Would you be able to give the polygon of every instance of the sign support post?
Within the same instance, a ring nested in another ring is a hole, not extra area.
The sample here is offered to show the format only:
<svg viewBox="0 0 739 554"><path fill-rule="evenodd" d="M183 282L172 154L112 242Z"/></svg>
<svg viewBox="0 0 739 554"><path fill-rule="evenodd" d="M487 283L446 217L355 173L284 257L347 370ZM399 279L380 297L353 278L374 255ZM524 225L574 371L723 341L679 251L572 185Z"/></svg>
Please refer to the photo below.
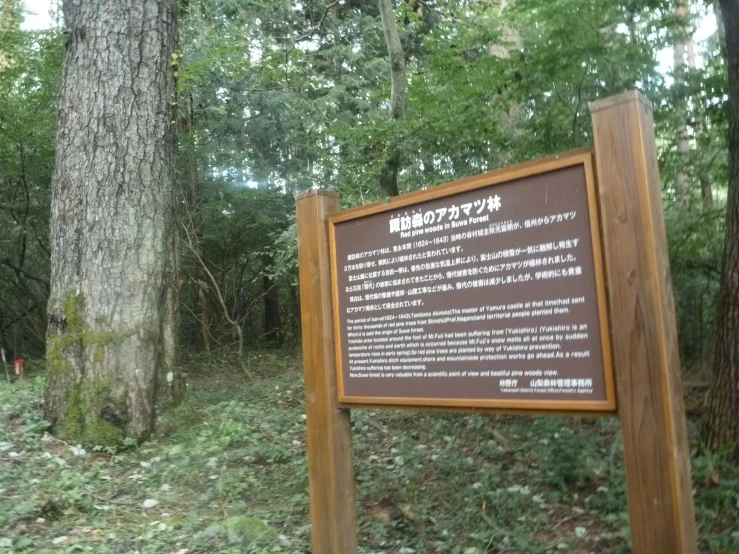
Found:
<svg viewBox="0 0 739 554"><path fill-rule="evenodd" d="M697 539L689 462L689 454L672 290L651 106L648 100L635 90L591 103L609 303L619 417L622 423L629 512L633 552L637 554L692 554L697 552Z"/></svg>
<svg viewBox="0 0 739 554"><path fill-rule="evenodd" d="M296 196L297 223L299 240L299 268L306 405L307 433L313 554L355 554L357 550L355 492L349 410L339 409L337 402L334 339L328 239L326 219L329 214L339 209L339 194L320 190L311 190Z"/></svg>

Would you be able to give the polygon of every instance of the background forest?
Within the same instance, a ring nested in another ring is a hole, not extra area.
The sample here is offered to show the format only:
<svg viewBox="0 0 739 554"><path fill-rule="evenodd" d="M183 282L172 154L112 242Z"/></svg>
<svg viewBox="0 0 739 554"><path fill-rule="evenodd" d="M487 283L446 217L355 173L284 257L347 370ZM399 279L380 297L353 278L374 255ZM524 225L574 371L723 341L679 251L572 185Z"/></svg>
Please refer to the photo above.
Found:
<svg viewBox="0 0 739 554"><path fill-rule="evenodd" d="M397 189L407 192L592 143L588 102L632 88L640 88L654 103L683 365L698 382L711 355L727 185L726 69L718 31L697 44L692 37L697 22L715 28L712 4L697 3L688 10L673 1L648 0L627 2L453 1L399 3L395 12L407 69L407 97L401 118L388 117L391 87L387 48L376 2L198 1L180 1L180 50L172 61L178 72L179 182L183 247L180 306L182 348L196 353L232 349L238 338L231 321L243 328L244 347L277 346L299 340L299 317L294 194L317 185L341 192L343 206L359 205L387 195L380 178L389 161L397 164ZM4 343L19 356L36 359L44 354L49 273L48 227L57 94L64 37L61 29L23 31L21 4L4 0L0 25L0 228L0 327ZM674 70L658 66L658 52L674 50Z"/></svg>
<svg viewBox="0 0 739 554"><path fill-rule="evenodd" d="M170 62L178 83L171 122L178 134L177 168L179 283L179 358L190 385L187 402L162 416L157 437L131 452L86 448L49 437L40 409L42 380L0 389L0 551L189 552L307 552L309 537L303 412L299 380L300 310L294 194L317 186L339 192L345 208L592 144L589 102L638 87L653 103L688 415L702 415L710 386L724 243L729 172L729 91L725 30L716 2L709 0L300 0L178 0L178 47ZM628 552L628 525L618 422L524 418L357 412L355 419L362 553ZM50 222L58 101L66 37L58 8L52 29L27 30L22 0L0 1L0 343L40 376L45 364L51 272ZM710 453L699 447L696 417L690 427L701 552L730 553L739 550L739 477L726 452Z"/></svg>

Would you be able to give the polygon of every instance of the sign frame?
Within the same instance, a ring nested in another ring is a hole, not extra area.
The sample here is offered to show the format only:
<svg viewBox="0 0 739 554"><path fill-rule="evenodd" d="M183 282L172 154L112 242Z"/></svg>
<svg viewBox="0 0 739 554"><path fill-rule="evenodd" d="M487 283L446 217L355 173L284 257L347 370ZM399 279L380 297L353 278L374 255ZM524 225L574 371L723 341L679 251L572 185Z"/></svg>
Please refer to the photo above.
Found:
<svg viewBox="0 0 739 554"><path fill-rule="evenodd" d="M557 156L483 174L394 197L387 203L377 202L333 213L328 218L328 228L333 320L338 402L343 408L422 408L443 411L497 412L516 413L570 413L614 412L617 408L613 369L610 330L599 216L596 178L594 164L594 149L588 148L565 153ZM339 307L338 264L336 252L337 225L385 212L413 206L482 188L493 187L575 166L583 166L585 178L590 236L592 245L597 307L603 362L603 367L598 369L604 373L606 398L602 400L510 399L390 397L368 396L352 396L345 394L341 327Z"/></svg>

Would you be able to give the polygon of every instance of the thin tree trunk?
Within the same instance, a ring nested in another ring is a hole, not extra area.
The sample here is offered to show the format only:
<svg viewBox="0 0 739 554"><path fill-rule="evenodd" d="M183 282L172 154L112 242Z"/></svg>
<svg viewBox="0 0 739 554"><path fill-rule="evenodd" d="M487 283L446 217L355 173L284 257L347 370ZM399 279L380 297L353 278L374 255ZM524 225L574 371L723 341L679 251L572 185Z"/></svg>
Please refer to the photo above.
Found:
<svg viewBox="0 0 739 554"><path fill-rule="evenodd" d="M199 336L202 348L209 355L212 349L211 342L211 316L210 303L208 298L206 285L204 280L200 280L199 276L200 270L192 270L198 277L197 283L198 288L195 313L197 314L198 322Z"/></svg>
<svg viewBox="0 0 739 554"><path fill-rule="evenodd" d="M703 211L705 213L709 213L713 211L715 206L714 201L712 187L710 178L705 168L702 167L698 169L698 177L701 189L701 199Z"/></svg>
<svg viewBox="0 0 739 554"><path fill-rule="evenodd" d="M503 101L507 107L506 111L501 111L499 117L501 128L509 137L514 140L525 132L525 127L521 124L524 112L523 105L509 98ZM504 25L502 29L501 42L493 43L488 46L488 54L502 60L508 60L511 56L511 50L516 51L520 50L522 43L521 33L514 27L509 25ZM501 150L496 152L492 149L490 153L490 163L494 165L500 164L504 160L501 156L510 157L510 152L507 154ZM577 143L577 120L579 116L579 105L577 105L573 116L572 137L573 143ZM498 13L503 20L509 20L508 15L503 15L505 10L509 7L509 2L505 0L500 3ZM500 91L498 97L502 96ZM494 160L494 156L499 158Z"/></svg>
<svg viewBox="0 0 739 554"><path fill-rule="evenodd" d="M190 265L190 277L197 287L197 294L193 311L196 315L201 349L207 353L211 353L211 327L212 321L210 301L208 291L207 277L204 273L201 264L196 260L205 257L202 248L202 221L200 215L200 195L197 190L197 185L193 180L190 215L192 219L191 226L196 237L197 257Z"/></svg>
<svg viewBox="0 0 739 554"><path fill-rule="evenodd" d="M200 207L204 199L200 184L197 155L195 145L192 136L195 124L195 110L193 97L191 92L188 104L189 112L185 120L184 128L187 136L184 138L190 138L191 150L185 164L186 180L189 184L189 190L186 194L186 200L188 207L189 225L195 236L195 245L198 249L198 259L203 258L202 246L202 220ZM201 265L196 258L189 265L190 278L197 288L197 293L193 308L193 312L196 317L198 330L199 346L207 353L211 353L211 309L208 293L207 276L203 273Z"/></svg>
<svg viewBox="0 0 739 554"><path fill-rule="evenodd" d="M243 353L244 347L244 340L243 331L237 315L232 316L227 306L217 280L206 264L200 253L201 249L197 241L197 237L185 223L183 227L185 241L185 245L198 263L207 277L214 292L217 300L222 310L224 317L230 325L237 341L238 348L237 353L241 367L244 373L249 379L253 378L253 374L244 359Z"/></svg>
<svg viewBox="0 0 739 554"><path fill-rule="evenodd" d="M713 0L711 3L716 21L717 28L719 39L720 47L724 56L726 53L726 30L723 16L721 11L720 0Z"/></svg>
<svg viewBox="0 0 739 554"><path fill-rule="evenodd" d="M52 182L51 243L51 291L48 309L46 415L58 436L78 442L116 445L128 437L139 442L151 435L154 426L157 379L171 357L174 317L172 313L173 278L172 237L175 232L175 182L174 169L176 142L174 119L175 82L170 60L176 44L175 0L160 0L135 3L64 0L65 51L56 142L56 166Z"/></svg>
<svg viewBox="0 0 739 554"><path fill-rule="evenodd" d="M690 188L689 177L686 171L689 161L690 148L688 135L687 118L687 96L685 92L685 74L686 70L685 59L687 42L691 41L689 24L682 24L680 29L682 37L673 45L673 54L675 87L678 93L676 100L676 111L678 120L676 127L676 144L678 155L678 168L675 179L677 201L685 204L690 198ZM682 21L686 21L688 17L688 11L684 0L677 0L675 10L676 17Z"/></svg>
<svg viewBox="0 0 739 554"><path fill-rule="evenodd" d="M706 443L714 450L734 443L734 457L739 459L739 0L721 0L720 4L726 31L726 47L729 87L728 97L729 111L729 178L727 202L726 232L719 307L714 368L714 383L709 397L708 416L704 430Z"/></svg>
<svg viewBox="0 0 739 554"><path fill-rule="evenodd" d="M705 164L698 164L697 171L697 177L700 185L701 195L701 202L703 213L711 213L714 209L714 200L711 180L707 168ZM697 65L693 45L692 39L688 44L687 57L688 63L688 67L691 71L697 69ZM695 133L696 137L696 142L699 143L705 127L702 115L696 115ZM698 111L700 103L700 95L696 94L693 98L694 105L693 109L694 113Z"/></svg>
<svg viewBox="0 0 739 554"><path fill-rule="evenodd" d="M279 292L278 283L264 273L263 276L263 292L264 314L264 337L267 343L277 346L281 343L283 334L279 302Z"/></svg>
<svg viewBox="0 0 739 554"><path fill-rule="evenodd" d="M701 201L703 212L708 213L712 212L714 208L714 201L711 180L704 164L699 164L697 168L697 177L700 185L701 195ZM687 69L691 72L697 70L697 63L694 40L691 33L688 37L685 44L686 48ZM696 114L695 134L697 143L703 133L705 125L702 116ZM699 113L700 99L700 95L696 93L693 97L693 114ZM686 28L686 33L690 30Z"/></svg>
<svg viewBox="0 0 739 554"><path fill-rule="evenodd" d="M291 338L300 337L301 329L301 317L299 291L297 284L293 283L291 277L291 281L289 285L290 301L291 327L293 335Z"/></svg>
<svg viewBox="0 0 739 554"><path fill-rule="evenodd" d="M393 10L392 0L378 0L378 4L391 67L391 93L389 111L389 116L392 121L400 120L404 117L407 91L406 70L404 55ZM392 143L387 146L384 163L381 169L380 180L381 189L386 196L395 196L399 194L397 179L401 161L398 146Z"/></svg>

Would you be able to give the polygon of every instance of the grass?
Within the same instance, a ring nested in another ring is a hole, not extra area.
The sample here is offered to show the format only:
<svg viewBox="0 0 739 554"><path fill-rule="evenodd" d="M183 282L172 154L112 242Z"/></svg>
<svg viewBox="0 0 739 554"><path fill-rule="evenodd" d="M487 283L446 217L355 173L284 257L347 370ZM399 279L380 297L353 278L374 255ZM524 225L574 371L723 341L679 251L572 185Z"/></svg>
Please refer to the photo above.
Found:
<svg viewBox="0 0 739 554"><path fill-rule="evenodd" d="M200 553L310 553L309 505L302 381L298 359L285 353L250 354L249 364L258 378L249 384L222 363L207 358L192 362L187 402L161 419L157 437L137 449L116 453L65 443L48 435L41 411L43 378L0 386L0 552L58 553L62 552L195 554ZM627 553L629 537L620 433L617 420L543 417L488 416L389 411L356 411L352 413L359 517L358 531L362 554L603 553ZM739 470L719 455L694 454L693 471L701 553L739 553Z"/></svg>

